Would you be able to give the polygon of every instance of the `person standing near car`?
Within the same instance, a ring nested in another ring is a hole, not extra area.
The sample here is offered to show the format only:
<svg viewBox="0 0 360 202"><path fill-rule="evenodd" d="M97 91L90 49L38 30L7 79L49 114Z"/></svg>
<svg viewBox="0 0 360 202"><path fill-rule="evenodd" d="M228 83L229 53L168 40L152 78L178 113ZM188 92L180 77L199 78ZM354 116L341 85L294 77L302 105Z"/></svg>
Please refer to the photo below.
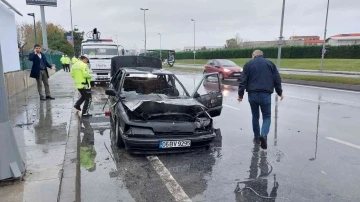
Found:
<svg viewBox="0 0 360 202"><path fill-rule="evenodd" d="M274 87L277 94L282 98L279 99L284 100L283 92L281 84L281 78L279 73L275 64L268 60L264 58L262 50L255 50L252 55L252 60L246 63L243 69L241 80L239 84L238 95L238 101L242 102L245 89L248 93L248 98L250 105L252 113L252 124L254 135L254 144L260 144L262 149L267 149L267 137L270 129L271 119L271 95L274 91ZM259 121L260 115L260 109L262 114L263 122L261 129L261 131Z"/></svg>
<svg viewBox="0 0 360 202"><path fill-rule="evenodd" d="M53 100L56 99L52 97L50 93L49 83L48 81L49 75L47 69L48 68L52 68L50 69L55 70L55 65L50 65L47 60L45 55L41 51L41 46L37 44L34 47L34 52L29 54L29 60L33 62L33 64L31 70L30 77L36 79L37 83L38 92L40 96L40 100L46 100L48 99ZM45 90L45 96L43 95L42 90L42 83L44 84Z"/></svg>
<svg viewBox="0 0 360 202"><path fill-rule="evenodd" d="M85 56L81 56L79 61L74 64L71 69L71 75L75 82L75 85L79 92L80 92L81 96L77 102L75 103L74 108L78 110L79 111L81 111L81 107L80 109L81 104L85 101L82 111L82 117L88 117L92 116L92 115L88 113L92 100L92 95L90 82L91 80L91 76L90 71L87 65L89 61L88 56L84 55Z"/></svg>
<svg viewBox="0 0 360 202"><path fill-rule="evenodd" d="M60 61L62 65L64 71L66 71L66 66L65 62L66 58L65 60L65 55L61 55L63 56L60 58Z"/></svg>
<svg viewBox="0 0 360 202"><path fill-rule="evenodd" d="M70 59L66 54L64 60L65 67L65 71L70 72Z"/></svg>

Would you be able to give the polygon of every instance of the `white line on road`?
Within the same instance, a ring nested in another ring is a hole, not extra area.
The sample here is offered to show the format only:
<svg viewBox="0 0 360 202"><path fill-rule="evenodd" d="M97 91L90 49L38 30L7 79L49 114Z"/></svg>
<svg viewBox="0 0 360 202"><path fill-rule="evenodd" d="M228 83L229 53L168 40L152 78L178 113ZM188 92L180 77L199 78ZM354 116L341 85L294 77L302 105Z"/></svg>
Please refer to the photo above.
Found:
<svg viewBox="0 0 360 202"><path fill-rule="evenodd" d="M154 156L147 156L147 158L150 162L154 168L161 178L167 188L171 194L172 194L176 201L183 202L191 202L191 200L181 187L173 177L171 174L163 164L158 157Z"/></svg>
<svg viewBox="0 0 360 202"><path fill-rule="evenodd" d="M241 111L239 110L241 109L234 107L233 107L229 105L223 104L223 106L233 109Z"/></svg>
<svg viewBox="0 0 360 202"><path fill-rule="evenodd" d="M341 140L331 137L325 137L328 139L342 144L355 148L360 150L360 146L358 145L353 144L345 141Z"/></svg>

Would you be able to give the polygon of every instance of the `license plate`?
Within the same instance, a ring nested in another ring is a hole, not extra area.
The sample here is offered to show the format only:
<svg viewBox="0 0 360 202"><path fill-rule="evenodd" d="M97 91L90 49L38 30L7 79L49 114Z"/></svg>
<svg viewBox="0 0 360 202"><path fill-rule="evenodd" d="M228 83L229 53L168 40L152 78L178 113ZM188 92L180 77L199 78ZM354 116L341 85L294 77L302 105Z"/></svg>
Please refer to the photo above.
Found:
<svg viewBox="0 0 360 202"><path fill-rule="evenodd" d="M240 73L235 73L232 75L236 76L240 76Z"/></svg>
<svg viewBox="0 0 360 202"><path fill-rule="evenodd" d="M159 148L171 148L186 147L190 147L191 145L191 141L189 140L184 140L180 141L160 141L159 144Z"/></svg>

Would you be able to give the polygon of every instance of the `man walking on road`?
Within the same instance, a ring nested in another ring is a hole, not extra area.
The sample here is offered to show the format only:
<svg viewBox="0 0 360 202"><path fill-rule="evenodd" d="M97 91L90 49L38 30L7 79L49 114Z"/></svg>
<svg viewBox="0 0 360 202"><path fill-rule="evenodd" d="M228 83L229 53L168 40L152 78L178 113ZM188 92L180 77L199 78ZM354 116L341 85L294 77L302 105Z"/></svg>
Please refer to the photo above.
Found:
<svg viewBox="0 0 360 202"><path fill-rule="evenodd" d="M64 71L66 71L65 59L65 55L62 55L61 59L60 57L60 61L62 65Z"/></svg>
<svg viewBox="0 0 360 202"><path fill-rule="evenodd" d="M76 87L79 91L81 95L81 96L74 106L78 111L81 111L81 107L80 109L81 104L85 101L82 111L82 117L88 117L92 116L92 115L88 113L91 103L92 99L91 90L91 84L90 86L91 76L90 71L87 64L89 60L87 56L81 56L79 61L74 64L71 69L71 75L75 82Z"/></svg>
<svg viewBox="0 0 360 202"><path fill-rule="evenodd" d="M48 99L53 100L56 98L51 97L48 80L49 76L47 69L48 68L55 70L55 65L50 65L47 60L45 55L41 51L41 46L37 44L34 47L34 52L29 54L29 60L33 62L33 63L30 75L31 78L35 78L37 80L37 84L38 92L40 96L40 100L44 100ZM44 84L46 96L45 97L42 93L42 83Z"/></svg>
<svg viewBox="0 0 360 202"><path fill-rule="evenodd" d="M270 128L271 120L271 95L274 91L274 87L276 92L281 98L282 101L284 97L281 84L281 78L276 66L270 61L264 58L262 50L255 50L252 55L253 59L245 64L243 70L241 80L239 84L238 95L238 101L242 102L245 89L248 93L248 99L251 107L252 115L252 123L254 135L254 144L260 144L262 149L267 149L267 136L269 132ZM261 110L263 121L262 127L260 132L260 126L259 122L260 114L260 110Z"/></svg>
<svg viewBox="0 0 360 202"><path fill-rule="evenodd" d="M64 62L65 64L65 70L68 72L70 72L70 59L66 54L65 56Z"/></svg>

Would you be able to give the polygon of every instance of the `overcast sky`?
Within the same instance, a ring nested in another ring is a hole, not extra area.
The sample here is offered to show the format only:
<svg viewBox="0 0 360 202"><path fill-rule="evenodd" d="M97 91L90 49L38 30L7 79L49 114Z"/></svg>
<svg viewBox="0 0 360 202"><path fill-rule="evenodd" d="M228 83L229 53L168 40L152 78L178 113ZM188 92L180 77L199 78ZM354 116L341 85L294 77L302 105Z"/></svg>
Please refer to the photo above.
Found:
<svg viewBox="0 0 360 202"><path fill-rule="evenodd" d="M73 23L81 30L87 32L96 27L102 33L102 37L113 37L117 34L119 43L127 48L132 48L136 45L137 49L144 47L144 29L143 12L139 8L149 8L146 14L147 36L147 49L158 49L160 40L158 33L162 33L162 47L172 49L193 45L193 36L194 32L192 18L196 20L196 46L220 46L225 44L225 40L233 37L238 33L244 40L273 40L279 37L282 4L282 0L131 0L72 0L73 16ZM284 30L284 35L287 39L292 35L317 35L323 37L327 0L292 0L286 2ZM360 0L330 0L330 6L328 26L328 36L343 33L353 33L360 32ZM58 24L68 30L71 28L70 21L70 0L58 0L58 7L45 7L46 21ZM40 21L40 7L27 5L25 0L8 0L14 7L24 14L24 17L16 16L18 22L26 21L31 23L33 19L25 14L33 11Z"/></svg>

